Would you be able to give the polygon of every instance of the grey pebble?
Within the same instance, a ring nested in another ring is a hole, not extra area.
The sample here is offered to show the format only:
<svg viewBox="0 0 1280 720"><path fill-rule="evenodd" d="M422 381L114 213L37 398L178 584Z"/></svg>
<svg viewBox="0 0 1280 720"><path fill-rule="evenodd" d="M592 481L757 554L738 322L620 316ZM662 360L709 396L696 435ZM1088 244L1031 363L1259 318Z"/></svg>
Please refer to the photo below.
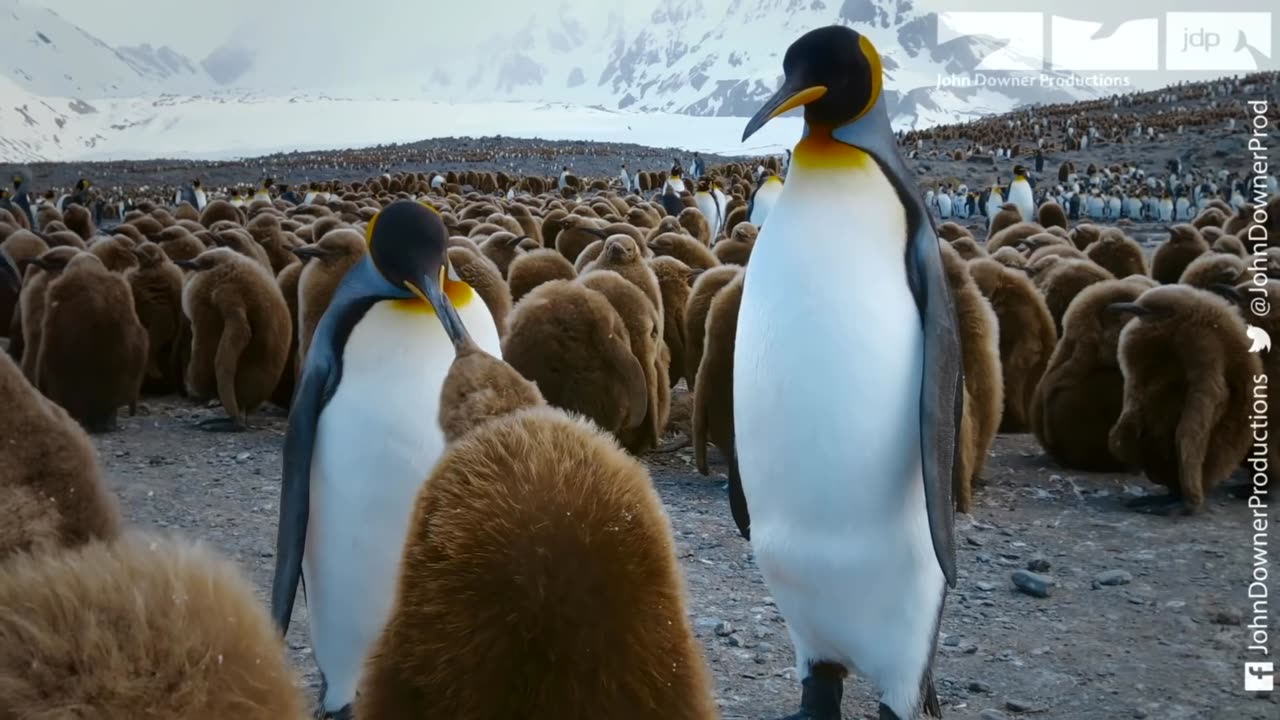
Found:
<svg viewBox="0 0 1280 720"><path fill-rule="evenodd" d="M731 623L727 621L723 621L715 626L714 631L717 636L726 637L732 635L734 629Z"/></svg>
<svg viewBox="0 0 1280 720"><path fill-rule="evenodd" d="M1016 713L1034 713L1043 712L1045 708L1033 704L1025 701L1013 699L1007 699L1005 705L1009 711Z"/></svg>
<svg viewBox="0 0 1280 720"><path fill-rule="evenodd" d="M1050 561L1044 558L1036 557L1027 562L1027 569L1033 572L1044 573L1050 571L1051 567Z"/></svg>
<svg viewBox="0 0 1280 720"><path fill-rule="evenodd" d="M992 709L988 709L982 711L979 715L979 720L1007 720L1008 716L1004 713L998 710Z"/></svg>
<svg viewBox="0 0 1280 720"><path fill-rule="evenodd" d="M986 581L979 581L974 585L980 590L985 592L989 592L995 589L997 586L993 583Z"/></svg>
<svg viewBox="0 0 1280 720"><path fill-rule="evenodd" d="M718 627L721 623L720 618L708 617L698 617L694 622L695 629L702 631L708 630L712 630Z"/></svg>
<svg viewBox="0 0 1280 720"><path fill-rule="evenodd" d="M1228 626L1237 626L1241 625L1243 620L1241 612L1234 608L1222 608L1215 611L1211 616L1211 622L1214 624Z"/></svg>
<svg viewBox="0 0 1280 720"><path fill-rule="evenodd" d="M1124 570L1111 570L1098 574L1095 578L1095 582L1101 586L1115 586L1126 585L1132 582L1133 578L1132 574Z"/></svg>
<svg viewBox="0 0 1280 720"><path fill-rule="evenodd" d="M983 693L991 693L991 688L988 684L978 681L972 681L967 685L967 689L972 692Z"/></svg>
<svg viewBox="0 0 1280 720"><path fill-rule="evenodd" d="M1046 576L1023 570L1018 570L1011 574L1011 579L1015 587L1023 593L1040 598L1046 598L1050 595L1053 579Z"/></svg>

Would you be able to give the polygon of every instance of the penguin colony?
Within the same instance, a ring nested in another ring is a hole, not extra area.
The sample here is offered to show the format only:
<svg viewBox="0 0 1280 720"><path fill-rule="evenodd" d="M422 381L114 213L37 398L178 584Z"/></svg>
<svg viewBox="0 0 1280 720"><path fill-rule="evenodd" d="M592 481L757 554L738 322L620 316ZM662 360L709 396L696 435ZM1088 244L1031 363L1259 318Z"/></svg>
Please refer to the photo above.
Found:
<svg viewBox="0 0 1280 720"><path fill-rule="evenodd" d="M1196 204L1160 185L1175 209L1111 214L1103 189L1139 178L1109 171L1088 191L1052 194L1033 189L1025 165L984 193L985 241L957 213L965 193L917 196L901 148L950 135L947 128L896 138L887 126L880 55L868 37L837 26L806 33L786 52L784 84L749 123L743 139L786 110L803 107L808 132L785 171L776 160L637 175L639 190L562 172L559 180L499 173L386 173L363 181L312 183L301 194L264 178L255 191L147 188L122 207L93 198L87 181L61 202L30 205L21 176L0 213L0 327L12 358L0 358L1 427L37 437L0 449L0 503L11 520L0 533L0 707L49 717L87 700L52 692L68 667L92 668L78 685L108 717L167 716L305 717L280 639L305 581L311 641L323 679L318 712L331 717L716 718L708 672L692 634L669 524L639 456L660 446L674 424L673 391L682 382L692 396L690 436L699 472L710 474L714 445L730 474L728 506L790 628L801 686L796 718L839 719L844 679L853 674L877 685L882 720L942 715L932 669L938 621L955 575L953 516L980 501L984 462L997 432L1032 432L1053 460L1070 469L1139 471L1165 491L1131 501L1134 510L1198 512L1251 451L1246 418L1268 355L1249 355L1245 329L1254 265L1254 206L1195 193ZM143 393L178 392L224 410L200 429L244 432L267 402L290 410L271 608L262 609L237 568L197 543L128 529L100 476L87 432L108 432ZM1114 221L1155 216L1172 224L1153 255ZM1280 270L1271 262L1260 273L1269 296L1280 295ZM824 412L834 390L870 399ZM853 329L829 307L877 318ZM225 673L192 661L216 649ZM103 626L101 644L67 628ZM886 617L875 609L906 598L902 613ZM607 631L628 641L598 646ZM895 548L868 558L863 546Z"/></svg>

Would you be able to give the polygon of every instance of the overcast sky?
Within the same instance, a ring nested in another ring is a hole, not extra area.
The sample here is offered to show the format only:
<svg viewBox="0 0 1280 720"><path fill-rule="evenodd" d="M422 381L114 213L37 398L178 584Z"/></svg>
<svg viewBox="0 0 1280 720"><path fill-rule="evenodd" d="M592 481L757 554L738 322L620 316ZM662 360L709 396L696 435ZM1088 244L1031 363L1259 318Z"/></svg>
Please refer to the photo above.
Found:
<svg viewBox="0 0 1280 720"><path fill-rule="evenodd" d="M361 33L361 13L402 14L407 24L422 27L424 44L438 45L466 41L466 30L483 23L489 28L511 16L523 17L531 8L525 0L383 0L368 5L348 0L291 0L196 2L177 0L23 0L55 11L108 43L167 45L199 62L238 28L260 17L270 18L269 23L297 12L331 17L335 29L349 34L352 43L377 42L372 33ZM1102 22L1158 16L1167 11L1221 12L1228 11L1270 11L1275 0L1046 0L915 0L915 6L940 11L1035 11L1060 14L1072 18ZM562 0L568 5L583 5L583 23L592 23L591 15L599 17L605 6L621 4L633 10L658 0ZM728 8L733 0L695 0L710 11L718 7ZM281 31L281 42L306 39L287 37L287 27ZM1280 13L1274 12L1272 20L1273 35ZM1276 67L1277 54L1272 51L1270 67ZM537 0L553 6L557 0ZM863 0L828 0L832 3ZM680 0L664 0L677 5Z"/></svg>

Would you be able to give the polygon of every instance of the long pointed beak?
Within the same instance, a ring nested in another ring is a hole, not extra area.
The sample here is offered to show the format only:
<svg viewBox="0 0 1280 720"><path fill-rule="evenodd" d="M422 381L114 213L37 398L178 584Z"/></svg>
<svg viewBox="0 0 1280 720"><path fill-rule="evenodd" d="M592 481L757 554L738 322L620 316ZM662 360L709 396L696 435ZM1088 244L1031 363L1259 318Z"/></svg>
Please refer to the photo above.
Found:
<svg viewBox="0 0 1280 720"><path fill-rule="evenodd" d="M1148 309L1136 303L1115 303L1108 305L1107 310L1111 312L1124 313L1131 313L1140 317L1151 313Z"/></svg>
<svg viewBox="0 0 1280 720"><path fill-rule="evenodd" d="M746 140L772 119L790 110L815 101L824 96L829 89L825 86L820 85L805 87L797 87L792 81L788 80L766 102L750 120L745 129L742 138L742 142Z"/></svg>
<svg viewBox="0 0 1280 720"><path fill-rule="evenodd" d="M426 277L417 283L406 281L406 285L410 291L431 305L455 347L459 348L470 342L469 334L458 313L445 293L440 282L431 277Z"/></svg>

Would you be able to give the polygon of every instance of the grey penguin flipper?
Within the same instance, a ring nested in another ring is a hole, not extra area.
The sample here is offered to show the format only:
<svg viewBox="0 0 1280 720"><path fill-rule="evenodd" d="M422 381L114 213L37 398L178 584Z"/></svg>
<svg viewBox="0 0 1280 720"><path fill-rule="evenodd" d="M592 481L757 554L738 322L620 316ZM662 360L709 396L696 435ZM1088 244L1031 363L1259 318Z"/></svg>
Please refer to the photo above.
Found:
<svg viewBox="0 0 1280 720"><path fill-rule="evenodd" d="M348 338L356 325L377 301L368 290L377 272L367 255L344 278L317 326L291 403L284 445L282 479L276 554L276 566L272 584L271 614L283 634L287 631L300 578L308 524L312 458L321 413L335 393L342 375L342 354Z"/></svg>
<svg viewBox="0 0 1280 720"><path fill-rule="evenodd" d="M958 439L963 403L963 373L958 324L950 287L944 272L936 229L919 193L906 185L904 179L916 177L906 166L893 142L894 135L884 108L873 108L862 120L838 128L831 133L834 139L867 152L879 165L894 186L906 212L907 240L904 258L909 286L920 314L924 337L923 368L920 401L920 421L923 483L931 538L935 554L949 586L955 587L957 578L952 491L959 447ZM883 95L875 101L878 106L884 103Z"/></svg>
<svg viewBox="0 0 1280 720"><path fill-rule="evenodd" d="M750 518L748 506L742 486L736 454L736 449L731 449L727 452L729 468L729 497L731 514L743 538L750 541Z"/></svg>
<svg viewBox="0 0 1280 720"><path fill-rule="evenodd" d="M320 414L335 388L331 363L318 361L318 352L309 353L305 368L291 403L283 451L283 466L276 553L276 563L271 592L271 614L282 634L287 632L299 582L309 515L311 462Z"/></svg>
<svg viewBox="0 0 1280 720"><path fill-rule="evenodd" d="M953 475L957 470L958 436L963 405L963 389L960 342L953 299L943 270L938 239L927 217L910 237L907 262L912 291L921 313L924 329L924 356L920 412L923 476L931 536L936 554L949 586L956 586L956 556L954 541Z"/></svg>

